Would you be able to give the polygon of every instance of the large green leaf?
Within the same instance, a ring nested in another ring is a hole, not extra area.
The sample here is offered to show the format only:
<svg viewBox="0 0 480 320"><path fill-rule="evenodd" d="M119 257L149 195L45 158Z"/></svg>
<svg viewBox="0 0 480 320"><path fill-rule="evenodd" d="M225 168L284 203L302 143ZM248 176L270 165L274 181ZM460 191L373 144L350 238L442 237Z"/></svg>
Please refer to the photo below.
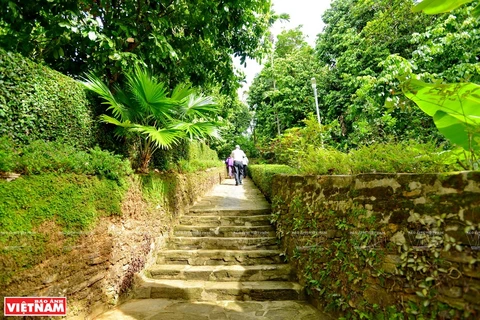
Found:
<svg viewBox="0 0 480 320"><path fill-rule="evenodd" d="M439 131L453 143L461 147L465 150L479 150L478 141L473 140L473 135L476 131L474 127L443 111L437 111L433 118L434 121Z"/></svg>
<svg viewBox="0 0 480 320"><path fill-rule="evenodd" d="M480 85L472 83L436 84L426 83L419 80L411 79L404 83L403 90L406 96L417 104L424 112L433 117L438 110L443 111L457 118L462 121L472 125L480 126Z"/></svg>
<svg viewBox="0 0 480 320"><path fill-rule="evenodd" d="M414 12L418 12L422 11L427 14L436 14L448 12L453 10L466 3L472 2L474 0L425 0L415 6L412 10Z"/></svg>
<svg viewBox="0 0 480 320"><path fill-rule="evenodd" d="M436 126L443 135L453 143L459 145L465 150L479 150L477 139L480 129L480 86L472 83L442 84L436 84L426 83L419 80L412 79L404 83L403 90L406 96L417 104L424 112L433 117Z"/></svg>

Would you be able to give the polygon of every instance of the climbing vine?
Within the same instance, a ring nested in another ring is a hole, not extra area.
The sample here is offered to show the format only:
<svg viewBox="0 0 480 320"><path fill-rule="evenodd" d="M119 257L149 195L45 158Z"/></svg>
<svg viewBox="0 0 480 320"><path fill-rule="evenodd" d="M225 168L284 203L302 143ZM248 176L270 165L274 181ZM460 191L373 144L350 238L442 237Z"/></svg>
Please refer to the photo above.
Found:
<svg viewBox="0 0 480 320"><path fill-rule="evenodd" d="M449 202L449 195L430 194L428 201L412 195L421 190L411 181L401 193L415 198L418 203L414 210L399 211L398 207L383 204L383 209L375 211L372 205L364 202L365 191L354 187L336 188L323 180L321 188L317 180L327 178L293 177L289 180L283 175L281 188L277 184L277 178L273 180L272 221L276 226L278 238L282 240L286 259L295 265L299 279L314 300L322 302L326 310L336 312L345 319L460 319L478 318L479 312L478 306L480 269L478 253L480 248L480 225L473 209L469 209L468 198L474 194L465 193L460 203ZM446 187L461 183L457 176L439 174L437 182ZM292 183L302 187L293 190L289 189ZM396 205L407 206L410 200L404 202Z"/></svg>

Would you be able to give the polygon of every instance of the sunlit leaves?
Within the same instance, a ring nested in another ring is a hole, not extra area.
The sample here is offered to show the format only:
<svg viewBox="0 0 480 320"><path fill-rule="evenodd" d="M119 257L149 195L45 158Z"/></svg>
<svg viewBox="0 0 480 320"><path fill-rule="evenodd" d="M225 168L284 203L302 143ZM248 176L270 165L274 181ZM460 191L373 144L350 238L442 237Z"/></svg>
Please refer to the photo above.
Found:
<svg viewBox="0 0 480 320"><path fill-rule="evenodd" d="M88 71L92 71L103 79L108 78L111 83L121 80L121 71L136 64L153 67L170 87L182 82L188 82L202 86L221 83L225 92L235 91L238 80L233 71L232 56L259 58L263 51L262 42L269 26L277 19L271 15L271 2L267 0L242 0L228 3L228 10L224 10L227 5L214 0L194 1L181 0L177 1L75 0L56 1L40 0L9 0L8 5L0 6L0 45L8 50L19 51L24 55L49 65L55 69L70 75L78 76Z"/></svg>
<svg viewBox="0 0 480 320"><path fill-rule="evenodd" d="M418 4L413 8L413 12L418 12L422 11L427 14L437 14L442 13L449 12L463 5L464 4L472 2L474 0L424 0ZM479 5L476 10L480 7Z"/></svg>
<svg viewBox="0 0 480 320"><path fill-rule="evenodd" d="M218 138L217 128L220 124L214 121L217 108L211 97L197 96L192 88L186 85L178 85L170 96L165 84L145 69L138 67L126 75L127 83L124 90L118 86L113 94L99 78L89 75L84 83L86 87L100 95L110 106L113 116L103 115L99 118L104 122L117 126L116 134L129 138L133 135L140 137L143 145L141 151L142 170L146 171L151 156L157 148L169 149L185 138L196 139L203 139L211 137Z"/></svg>
<svg viewBox="0 0 480 320"><path fill-rule="evenodd" d="M433 117L435 123L440 132L453 143L460 146L467 151L480 150L478 138L480 133L480 86L472 83L442 84L436 84L426 83L420 80L410 79L403 86L405 95L416 103L424 112Z"/></svg>

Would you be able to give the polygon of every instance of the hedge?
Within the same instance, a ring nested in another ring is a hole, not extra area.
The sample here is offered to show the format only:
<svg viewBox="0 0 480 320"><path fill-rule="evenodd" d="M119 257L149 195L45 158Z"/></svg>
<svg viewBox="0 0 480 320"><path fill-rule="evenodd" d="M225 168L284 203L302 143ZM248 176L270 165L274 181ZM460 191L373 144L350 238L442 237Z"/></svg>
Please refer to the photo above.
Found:
<svg viewBox="0 0 480 320"><path fill-rule="evenodd" d="M0 48L0 136L7 135L20 144L27 144L32 141L41 139L49 141L62 140L66 143L80 147L94 146L94 127L92 105L87 98L83 86L73 79L42 65L37 64L15 53L8 52Z"/></svg>
<svg viewBox="0 0 480 320"><path fill-rule="evenodd" d="M293 168L286 165L264 165L248 165L249 174L252 178L257 187L258 187L269 201L271 199L272 189L272 180L275 174L296 174L299 172Z"/></svg>

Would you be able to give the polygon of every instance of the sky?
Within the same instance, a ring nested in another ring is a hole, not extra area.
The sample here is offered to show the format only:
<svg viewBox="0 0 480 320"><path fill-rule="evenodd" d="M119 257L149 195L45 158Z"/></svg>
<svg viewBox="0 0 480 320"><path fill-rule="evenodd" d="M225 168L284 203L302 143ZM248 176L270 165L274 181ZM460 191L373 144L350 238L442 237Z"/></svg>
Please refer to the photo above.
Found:
<svg viewBox="0 0 480 320"><path fill-rule="evenodd" d="M277 22L272 26L272 31L275 36L279 34L284 29L293 29L302 24L302 30L306 36L306 41L313 47L314 47L317 34L321 33L324 27L321 17L324 11L330 7L331 0L272 0L273 6L273 10L277 13L286 13L290 15L290 21L281 22ZM260 72L262 68L255 60L247 60L247 67L243 68L240 64L239 59L235 59L235 66L244 72L246 75L247 84L243 88L239 89L239 97L243 100L242 96L244 91L247 91L256 74Z"/></svg>

